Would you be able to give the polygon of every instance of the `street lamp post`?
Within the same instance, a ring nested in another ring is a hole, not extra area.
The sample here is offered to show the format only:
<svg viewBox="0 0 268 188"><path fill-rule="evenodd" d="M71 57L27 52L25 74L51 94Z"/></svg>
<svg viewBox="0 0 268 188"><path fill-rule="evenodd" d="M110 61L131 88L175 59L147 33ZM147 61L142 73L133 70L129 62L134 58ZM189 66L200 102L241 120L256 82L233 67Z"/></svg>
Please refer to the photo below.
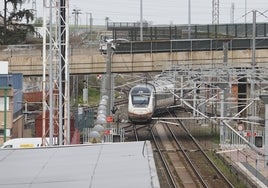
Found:
<svg viewBox="0 0 268 188"><path fill-rule="evenodd" d="M140 41L143 41L143 0L140 0Z"/></svg>

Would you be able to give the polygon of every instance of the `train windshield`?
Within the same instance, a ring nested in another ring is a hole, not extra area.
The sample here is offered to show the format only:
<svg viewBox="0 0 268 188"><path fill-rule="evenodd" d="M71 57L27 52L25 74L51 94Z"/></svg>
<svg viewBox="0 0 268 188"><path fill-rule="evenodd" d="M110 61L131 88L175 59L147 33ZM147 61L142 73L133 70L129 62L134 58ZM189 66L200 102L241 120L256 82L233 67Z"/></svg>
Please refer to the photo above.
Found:
<svg viewBox="0 0 268 188"><path fill-rule="evenodd" d="M144 106L144 107L148 105L149 103L149 101L150 97L148 96L133 95L132 98L132 102L134 106L140 106L140 107Z"/></svg>

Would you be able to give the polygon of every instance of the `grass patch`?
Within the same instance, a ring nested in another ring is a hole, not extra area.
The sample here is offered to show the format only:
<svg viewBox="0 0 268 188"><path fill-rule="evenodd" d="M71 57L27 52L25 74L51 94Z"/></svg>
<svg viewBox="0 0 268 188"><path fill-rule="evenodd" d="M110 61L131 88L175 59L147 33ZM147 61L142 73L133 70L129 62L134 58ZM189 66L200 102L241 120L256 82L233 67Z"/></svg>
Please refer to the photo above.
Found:
<svg viewBox="0 0 268 188"><path fill-rule="evenodd" d="M89 106L95 106L99 104L100 100L100 89L98 88L90 88L92 87L88 88L88 102ZM79 96L78 102L79 104L83 104L83 97L81 93Z"/></svg>
<svg viewBox="0 0 268 188"><path fill-rule="evenodd" d="M223 161L212 151L207 151L209 152L206 152L209 157L213 162L220 170L236 188L245 188L246 186L239 178L237 174L232 170L231 166L228 165Z"/></svg>
<svg viewBox="0 0 268 188"><path fill-rule="evenodd" d="M88 102L89 100L89 105L92 106L99 104L100 98L100 89L98 88L90 88L88 89L89 91L89 97Z"/></svg>

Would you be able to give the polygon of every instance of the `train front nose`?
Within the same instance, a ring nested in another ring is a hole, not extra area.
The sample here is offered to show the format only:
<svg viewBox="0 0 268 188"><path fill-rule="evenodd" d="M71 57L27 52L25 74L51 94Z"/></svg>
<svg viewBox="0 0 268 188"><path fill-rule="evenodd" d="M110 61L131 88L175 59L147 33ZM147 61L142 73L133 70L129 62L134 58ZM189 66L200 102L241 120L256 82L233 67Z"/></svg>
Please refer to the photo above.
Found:
<svg viewBox="0 0 268 188"><path fill-rule="evenodd" d="M133 113L139 115L144 115L149 113L150 112L146 109L137 109L133 110Z"/></svg>
<svg viewBox="0 0 268 188"><path fill-rule="evenodd" d="M148 111L148 109L136 109L134 110L133 110L131 114L128 115L130 115L132 120L138 121L140 122L149 121L147 120L151 119L152 115L152 112Z"/></svg>

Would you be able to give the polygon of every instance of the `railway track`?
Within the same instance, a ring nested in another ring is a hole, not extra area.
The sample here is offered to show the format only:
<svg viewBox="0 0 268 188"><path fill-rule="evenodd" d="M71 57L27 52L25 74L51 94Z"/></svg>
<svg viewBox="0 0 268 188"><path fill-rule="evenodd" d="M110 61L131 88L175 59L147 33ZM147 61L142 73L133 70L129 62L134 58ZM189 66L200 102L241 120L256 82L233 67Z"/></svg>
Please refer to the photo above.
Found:
<svg viewBox="0 0 268 188"><path fill-rule="evenodd" d="M155 158L157 162L158 169L158 173L161 187L168 187L172 188L185 187L189 187L194 188L203 187L196 180L196 178L190 168L187 167L187 163L180 150L169 131L166 129L166 125L159 123L157 123L151 131L152 136L153 140L153 144L155 153Z"/></svg>
<svg viewBox="0 0 268 188"><path fill-rule="evenodd" d="M150 138L150 131L149 133L150 128L150 124L141 124L137 125L135 124L131 124L129 125L124 127L125 133L130 136L128 136L128 141L142 141L149 140Z"/></svg>
<svg viewBox="0 0 268 188"><path fill-rule="evenodd" d="M200 188L204 187L213 188L246 187L237 175L228 170L229 166L225 166L226 164L222 163L211 151L215 146L212 147L213 143L211 136L216 136L210 133L207 134L207 128L203 127L199 127L199 123L192 119L180 121L176 120L176 118L172 118L168 121L154 120L149 124L139 124L135 125L131 124L125 125L125 133L128 135L126 141L142 141L149 140L152 144L157 172L161 188L174 188L178 187L195 188L195 187ZM225 175L218 169L206 154L213 158L224 172ZM185 116L189 116L191 115L180 110L179 114ZM165 117L170 116L166 114ZM192 136L193 133L196 136Z"/></svg>
<svg viewBox="0 0 268 188"><path fill-rule="evenodd" d="M213 163L206 154L198 143L186 128L182 122L177 122L170 124L158 123L151 132L156 153L157 153L156 161L162 161L161 164L159 175L165 174L160 182L162 183L161 187L204 187L208 188L219 187L223 188L226 187L234 187L228 180Z"/></svg>
<svg viewBox="0 0 268 188"><path fill-rule="evenodd" d="M157 169L161 169L162 170L158 170L158 174L160 174L160 181L161 187L165 187L167 188L169 187L174 188L179 187L179 184L176 178L178 176L172 172L174 169L167 159L166 153L164 151L166 150L163 148L163 144L161 144L160 137L159 137L156 135L154 130L152 128L151 133L155 149L157 151L155 155L153 156L158 160L156 161L161 161L161 167ZM159 163L158 164L159 166Z"/></svg>

